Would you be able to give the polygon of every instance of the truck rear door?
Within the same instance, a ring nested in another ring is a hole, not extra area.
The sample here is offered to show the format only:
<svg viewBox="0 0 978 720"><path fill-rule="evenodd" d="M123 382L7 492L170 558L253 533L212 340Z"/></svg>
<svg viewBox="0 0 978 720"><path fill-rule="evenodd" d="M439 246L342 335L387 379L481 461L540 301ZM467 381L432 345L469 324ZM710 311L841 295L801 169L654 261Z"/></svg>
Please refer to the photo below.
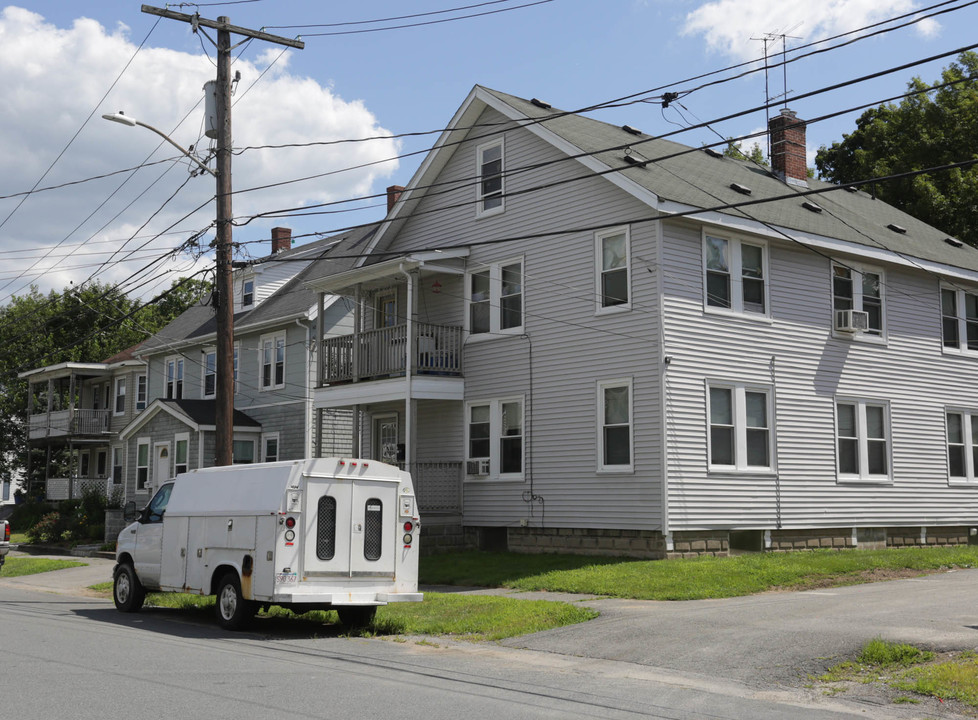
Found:
<svg viewBox="0 0 978 720"><path fill-rule="evenodd" d="M311 478L307 480L306 504L303 512L304 524L303 560L305 576L319 575L351 577L383 576L393 578L395 567L397 505L398 481L369 478Z"/></svg>

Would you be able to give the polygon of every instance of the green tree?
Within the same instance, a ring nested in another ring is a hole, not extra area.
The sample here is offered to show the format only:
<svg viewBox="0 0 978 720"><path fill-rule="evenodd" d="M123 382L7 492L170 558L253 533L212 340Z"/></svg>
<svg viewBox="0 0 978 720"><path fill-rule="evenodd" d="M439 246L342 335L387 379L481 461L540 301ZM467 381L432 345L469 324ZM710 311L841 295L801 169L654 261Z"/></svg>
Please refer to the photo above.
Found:
<svg viewBox="0 0 978 720"><path fill-rule="evenodd" d="M144 304L129 297L113 286L99 283L42 294L34 287L25 295L13 297L7 305L0 307L0 478L16 477L26 469L28 448L25 424L28 384L17 376L23 371L65 362L100 362L146 339L209 291L209 284L199 280L177 280L170 291L156 302Z"/></svg>
<svg viewBox="0 0 978 720"><path fill-rule="evenodd" d="M735 141L731 138L727 138L727 146L723 152L724 155L734 159L750 161L760 166L768 167L768 163L759 144L755 142L751 145L749 152L744 152L740 141Z"/></svg>
<svg viewBox="0 0 978 720"><path fill-rule="evenodd" d="M898 105L890 103L865 111L856 121L856 129L828 148L822 146L816 156L817 171L824 179L841 184L965 161L978 158L978 54L967 51L943 71L941 80L929 86L916 76L907 84L910 91L936 89L904 98ZM874 184L876 196L910 214L970 244L978 246L978 165Z"/></svg>

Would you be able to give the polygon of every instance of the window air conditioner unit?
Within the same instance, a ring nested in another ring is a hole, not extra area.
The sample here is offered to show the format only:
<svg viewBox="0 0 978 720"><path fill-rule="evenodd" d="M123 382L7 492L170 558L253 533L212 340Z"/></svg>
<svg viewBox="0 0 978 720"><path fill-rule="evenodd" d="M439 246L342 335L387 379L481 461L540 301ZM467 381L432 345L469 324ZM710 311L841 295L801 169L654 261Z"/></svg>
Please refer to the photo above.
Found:
<svg viewBox="0 0 978 720"><path fill-rule="evenodd" d="M489 460L468 460L466 463L466 474L472 476L484 476L489 474Z"/></svg>
<svg viewBox="0 0 978 720"><path fill-rule="evenodd" d="M854 333L858 331L866 331L869 327L869 317L867 312L854 310L840 310L835 312L835 330L843 332Z"/></svg>

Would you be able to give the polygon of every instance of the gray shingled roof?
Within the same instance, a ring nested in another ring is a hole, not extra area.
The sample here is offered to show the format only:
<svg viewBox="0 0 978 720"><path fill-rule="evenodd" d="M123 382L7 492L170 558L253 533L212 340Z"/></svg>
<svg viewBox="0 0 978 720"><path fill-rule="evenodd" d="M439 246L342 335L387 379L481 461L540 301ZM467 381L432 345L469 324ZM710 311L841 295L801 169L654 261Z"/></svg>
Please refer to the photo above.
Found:
<svg viewBox="0 0 978 720"><path fill-rule="evenodd" d="M702 150L643 134L636 136L619 127L576 114L565 114L556 108L544 109L524 99L486 88L481 88L528 118L543 120L542 126L612 168L624 168L620 173L664 200L698 208L709 208L749 200L771 198L806 189L783 182L766 170L745 161L713 157ZM969 246L955 247L945 242L947 234L865 193L836 189L831 192L752 205L740 211L731 209L721 212L738 217L746 217L769 224L879 249L886 249L904 256L926 260L974 271L978 270L978 250ZM626 163L623 149L609 150L627 145L646 159L654 161L642 168ZM840 188L818 180L809 180L809 189ZM732 182L748 187L753 191L749 197L730 188ZM804 208L802 203L808 199L824 209L820 214ZM906 228L905 235L887 228L890 223Z"/></svg>
<svg viewBox="0 0 978 720"><path fill-rule="evenodd" d="M359 228L310 243L257 260L253 263L312 260L313 261L273 294L253 309L235 314L234 321L236 332L281 319L294 318L307 312L317 304L317 292L305 287L305 282L310 279L350 269L356 261L356 256L373 233L374 228ZM137 353L144 355L167 350L172 346L212 335L216 332L216 319L211 305L196 305L187 310L138 347Z"/></svg>

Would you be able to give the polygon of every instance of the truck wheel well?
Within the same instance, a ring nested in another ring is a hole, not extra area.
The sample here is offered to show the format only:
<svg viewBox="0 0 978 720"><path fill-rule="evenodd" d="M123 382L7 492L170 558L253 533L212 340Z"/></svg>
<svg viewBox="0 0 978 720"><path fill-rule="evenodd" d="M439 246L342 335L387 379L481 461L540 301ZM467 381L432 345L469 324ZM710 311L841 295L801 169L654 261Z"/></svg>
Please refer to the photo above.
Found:
<svg viewBox="0 0 978 720"><path fill-rule="evenodd" d="M239 575L238 570L232 565L225 564L216 567L211 577L209 592L212 595L217 593L217 585L224 576L229 572Z"/></svg>
<svg viewBox="0 0 978 720"><path fill-rule="evenodd" d="M118 565L127 564L134 565L134 562L132 558L128 553L123 553L125 554L120 555L117 561Z"/></svg>

